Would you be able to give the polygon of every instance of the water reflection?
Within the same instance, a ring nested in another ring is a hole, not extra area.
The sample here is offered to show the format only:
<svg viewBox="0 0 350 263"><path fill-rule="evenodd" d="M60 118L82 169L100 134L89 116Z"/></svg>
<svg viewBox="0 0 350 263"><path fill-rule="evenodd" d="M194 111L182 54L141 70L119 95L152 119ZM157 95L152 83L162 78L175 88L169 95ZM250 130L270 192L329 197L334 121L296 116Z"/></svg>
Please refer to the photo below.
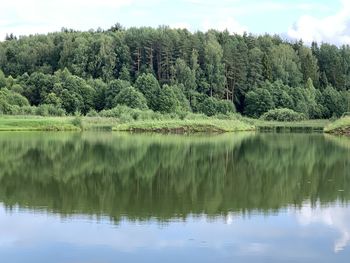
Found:
<svg viewBox="0 0 350 263"><path fill-rule="evenodd" d="M297 216L298 221L301 225L306 226L314 224L322 224L328 226L333 229L340 233L340 237L334 242L334 252L338 253L343 250L349 244L350 240L350 209L343 206L336 205L332 207L320 208L321 207L313 208L310 206L306 206L301 209Z"/></svg>
<svg viewBox="0 0 350 263"><path fill-rule="evenodd" d="M302 262L347 262L349 257L350 217L350 140L346 138L324 136L320 134L263 134L245 133L210 136L184 136L138 135L103 133L47 133L1 133L0 142L0 257L8 262L97 262L134 261L153 262L155 257L159 262L214 262L279 262L283 261Z"/></svg>
<svg viewBox="0 0 350 263"><path fill-rule="evenodd" d="M278 215L256 215L244 216L240 214L230 213L232 220L229 224L226 217L217 217L215 221L205 215L197 216L188 215L186 222L177 219L173 219L164 225L157 220L141 221L130 221L125 218L120 221L118 225L112 224L105 218L100 218L97 224L94 219L81 215L74 215L67 219L54 214L34 213L32 211L15 208L10 212L0 208L0 256L7 262L113 262L117 259L123 262L153 262L155 258L159 261L174 262L211 262L215 261L226 262L348 262L349 250L334 252L331 248L335 242L336 249L341 245L344 250L344 244L340 244L339 232L349 228L350 224L346 219L346 215L350 213L350 209L339 206L324 208L320 207L316 208L307 205L301 209L291 208L281 211ZM337 211L344 215L339 221L330 223L327 213L331 214L332 220L336 217ZM327 222L321 221L324 214Z"/></svg>
<svg viewBox="0 0 350 263"><path fill-rule="evenodd" d="M108 216L117 223L123 215L133 219L147 220L153 218L164 221L174 218L186 218L188 214L205 214L211 216L226 215L230 212L251 213L255 211L266 213L276 212L283 207L290 206L300 207L306 199L315 205L318 201L323 204L335 202L347 203L350 197L350 150L346 146L349 141L342 142L319 135L286 134L282 135L264 134L240 134L206 137L200 136L188 137L178 136L99 134L52 134L16 133L2 135L0 139L0 201L10 208L14 205L36 209L42 209L64 215L77 213Z"/></svg>

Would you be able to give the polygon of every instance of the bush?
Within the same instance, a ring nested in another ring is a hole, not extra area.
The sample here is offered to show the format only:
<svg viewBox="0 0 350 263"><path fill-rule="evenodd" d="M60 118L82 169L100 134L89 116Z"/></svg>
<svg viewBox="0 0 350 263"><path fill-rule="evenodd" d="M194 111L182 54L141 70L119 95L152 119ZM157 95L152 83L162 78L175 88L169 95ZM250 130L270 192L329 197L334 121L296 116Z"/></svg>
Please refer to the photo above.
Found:
<svg viewBox="0 0 350 263"><path fill-rule="evenodd" d="M91 110L85 115L88 117L99 117L99 115L97 111L95 110Z"/></svg>
<svg viewBox="0 0 350 263"><path fill-rule="evenodd" d="M4 101L10 105L16 105L20 107L23 106L29 106L29 102L28 101L25 97L20 94L13 91L9 90L6 88L0 90L0 99Z"/></svg>
<svg viewBox="0 0 350 263"><path fill-rule="evenodd" d="M166 113L170 113L175 112L179 103L179 102L175 93L172 87L167 85L164 85L162 89L160 90L158 100L158 110L161 112Z"/></svg>
<svg viewBox="0 0 350 263"><path fill-rule="evenodd" d="M208 97L202 102L198 105L198 108L199 112L206 114L208 116L213 116L217 114L226 114L233 113L235 110L233 103L229 101L221 101L216 99L212 97Z"/></svg>
<svg viewBox="0 0 350 263"><path fill-rule="evenodd" d="M199 112L203 113L208 116L212 116L216 114L217 114L216 101L217 100L211 97L207 97L203 102L198 105L198 108Z"/></svg>
<svg viewBox="0 0 350 263"><path fill-rule="evenodd" d="M291 121L298 121L305 120L306 118L304 114L296 112L290 109L285 108L281 108L279 109L269 110L268 112L264 113L261 117L261 119L269 121L282 121L286 122Z"/></svg>
<svg viewBox="0 0 350 263"><path fill-rule="evenodd" d="M124 105L135 109L137 108L142 110L147 109L147 102L145 98L142 93L136 90L136 89L132 87L128 87L123 89L119 92L119 93L115 98L113 102L114 105Z"/></svg>
<svg viewBox="0 0 350 263"><path fill-rule="evenodd" d="M118 106L112 109L108 110L104 110L99 113L100 117L118 118L121 122L125 122L137 120L159 120L165 118L165 116L158 112L154 112L151 110L145 110L135 109L128 107L124 105L118 105Z"/></svg>
<svg viewBox="0 0 350 263"><path fill-rule="evenodd" d="M158 106L158 102L157 102L160 89L159 83L155 76L151 74L147 74L145 73L141 75L136 79L135 84L136 89L142 93L146 99L148 107L153 110L157 110Z"/></svg>
<svg viewBox="0 0 350 263"><path fill-rule="evenodd" d="M222 100L218 101L216 106L217 108L217 113L226 115L230 113L232 113L236 111L234 105L231 101L225 100Z"/></svg>
<svg viewBox="0 0 350 263"><path fill-rule="evenodd" d="M259 117L264 113L274 108L274 104L273 99L269 91L265 89L259 88L256 89L247 93L245 100L245 109L244 111L246 115L257 118Z"/></svg>
<svg viewBox="0 0 350 263"><path fill-rule="evenodd" d="M197 120L208 119L210 118L206 115L202 113L187 113L187 114L185 118L185 119L190 120Z"/></svg>
<svg viewBox="0 0 350 263"><path fill-rule="evenodd" d="M76 116L75 118L74 116L74 120L73 118L71 122L74 126L81 128L83 127L82 118L80 116Z"/></svg>
<svg viewBox="0 0 350 263"><path fill-rule="evenodd" d="M107 88L105 96L106 95L105 101L106 99L106 107L109 109L114 107L118 105L116 105L112 104L114 103L114 99L120 92L123 89L131 86L130 82L122 80L111 80L113 81L109 82Z"/></svg>
<svg viewBox="0 0 350 263"><path fill-rule="evenodd" d="M36 109L36 115L45 116L63 116L65 115L65 111L61 108L55 106L51 104L41 104L43 105L39 105Z"/></svg>

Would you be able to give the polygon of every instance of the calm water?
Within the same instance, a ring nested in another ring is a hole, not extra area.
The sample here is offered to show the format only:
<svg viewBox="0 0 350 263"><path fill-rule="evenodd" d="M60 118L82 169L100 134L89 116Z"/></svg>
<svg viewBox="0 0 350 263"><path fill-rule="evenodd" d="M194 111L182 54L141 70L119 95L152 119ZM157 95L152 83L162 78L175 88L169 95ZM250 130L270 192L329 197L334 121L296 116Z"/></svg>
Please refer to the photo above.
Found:
<svg viewBox="0 0 350 263"><path fill-rule="evenodd" d="M0 133L0 262L206 262L350 262L350 138L331 137L318 134L259 134L243 133L212 136L187 136L135 135L104 133Z"/></svg>

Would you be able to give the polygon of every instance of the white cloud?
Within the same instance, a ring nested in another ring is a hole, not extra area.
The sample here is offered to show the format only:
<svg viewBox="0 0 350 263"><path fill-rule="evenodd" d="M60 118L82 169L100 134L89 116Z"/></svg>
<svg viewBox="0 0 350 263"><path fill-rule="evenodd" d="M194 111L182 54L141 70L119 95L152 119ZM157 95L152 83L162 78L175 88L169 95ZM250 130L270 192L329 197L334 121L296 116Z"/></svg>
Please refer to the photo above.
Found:
<svg viewBox="0 0 350 263"><path fill-rule="evenodd" d="M186 29L191 30L191 25L188 23L182 22L178 22L180 23L175 23L170 25L170 28L177 29Z"/></svg>
<svg viewBox="0 0 350 263"><path fill-rule="evenodd" d="M208 19L204 20L203 24L202 25L202 29L206 31L210 29L216 29L222 31L227 30L231 33L243 34L246 31L248 31L248 28L242 25L237 21L234 19L230 17L228 17L228 18L216 21L210 20Z"/></svg>
<svg viewBox="0 0 350 263"><path fill-rule="evenodd" d="M45 33L59 30L63 27L82 29L86 30L92 28L96 28L99 26L111 26L113 17L105 17L104 11L118 10L123 7L131 5L136 0L49 0L29 0L25 1L19 0L12 0L1 3L0 15L1 19L0 24L0 41L4 38L7 33L13 33L16 35L25 35L39 33Z"/></svg>
<svg viewBox="0 0 350 263"><path fill-rule="evenodd" d="M340 232L341 236L334 242L334 252L336 253L342 251L350 242L350 222L349 220L350 216L350 212L349 208L341 207L340 206L323 208L317 207L318 208L313 208L309 205L303 207L299 214L297 214L297 219L301 225L309 225L315 223L321 223L326 225Z"/></svg>
<svg viewBox="0 0 350 263"><path fill-rule="evenodd" d="M312 16L306 15L300 17L298 21L288 30L288 36L295 39L303 39L306 43L310 43L313 41L322 42L328 42L336 44L350 44L350 1L346 0L341 0L342 6L341 10L334 15L323 18L317 18Z"/></svg>

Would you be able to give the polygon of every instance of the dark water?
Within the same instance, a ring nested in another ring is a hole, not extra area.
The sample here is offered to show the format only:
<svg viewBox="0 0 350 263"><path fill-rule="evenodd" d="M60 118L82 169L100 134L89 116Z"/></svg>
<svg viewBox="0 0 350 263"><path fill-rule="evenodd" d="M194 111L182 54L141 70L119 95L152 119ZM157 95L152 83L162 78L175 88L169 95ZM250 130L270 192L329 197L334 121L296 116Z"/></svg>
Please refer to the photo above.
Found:
<svg viewBox="0 0 350 263"><path fill-rule="evenodd" d="M241 133L212 136L133 135L105 133L0 133L0 262L345 262L350 262L350 139L313 134L263 134Z"/></svg>

